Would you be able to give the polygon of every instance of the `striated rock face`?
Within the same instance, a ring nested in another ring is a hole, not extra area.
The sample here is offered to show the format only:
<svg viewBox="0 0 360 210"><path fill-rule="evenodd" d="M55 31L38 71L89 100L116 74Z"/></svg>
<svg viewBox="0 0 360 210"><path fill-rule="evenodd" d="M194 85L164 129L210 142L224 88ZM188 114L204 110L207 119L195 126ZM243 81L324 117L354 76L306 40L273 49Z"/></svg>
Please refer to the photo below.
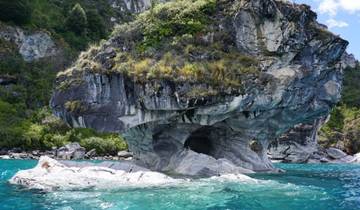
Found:
<svg viewBox="0 0 360 210"><path fill-rule="evenodd" d="M318 133L319 129L323 126L330 117L330 116L318 119L311 123L297 125L279 138L277 140L270 144L268 153L269 153L270 158L276 161L287 162L299 163L314 162L327 162L331 160L326 159L328 155L326 151L318 145ZM352 54L344 53L341 59L341 65L343 69L350 68L355 68L358 61L354 57ZM344 145L341 147L342 141L338 142L339 147L345 151ZM340 157L335 159L341 159ZM339 141L341 138L339 136Z"/></svg>
<svg viewBox="0 0 360 210"><path fill-rule="evenodd" d="M4 25L0 22L0 38L7 40L16 44L18 48L20 53L25 61L30 62L41 58L53 56L59 53L59 50L54 42L51 38L47 33L41 31L32 33L25 31L18 27L8 26Z"/></svg>
<svg viewBox="0 0 360 210"><path fill-rule="evenodd" d="M301 163L311 162L311 160L316 160L321 163L323 156L318 154L317 134L318 130L323 124L325 120L321 118L315 120L311 123L297 125L284 134L269 145L269 150L268 152L272 160L284 162Z"/></svg>
<svg viewBox="0 0 360 210"><path fill-rule="evenodd" d="M147 69L158 68L152 64L166 54L174 55L173 60L183 60L193 65L205 62L211 62L221 60L209 52L220 51L221 57L230 56L235 64L240 56L256 58L257 62L251 65L256 71L239 71L232 79L231 85L224 85L230 81L226 68L215 75L225 75L215 82L208 77L194 79L181 76L165 77L147 76L141 81L131 73L135 65L128 65L126 71L117 70L127 60L120 57L125 53L135 53L139 43L147 43L145 27L141 23L141 18L130 24L131 28L120 27L120 32L114 34L108 41L80 56L79 60L74 66L58 76L57 83L58 87L52 97L51 105L55 113L74 127L90 127L100 131L119 132L124 136L138 163L153 170L192 175L210 175L228 173L242 173L274 170L267 156L267 149L270 143L298 124L309 124L328 115L330 109L340 98L342 71L340 60L348 43L329 32L316 22L316 14L304 5L298 5L282 1L267 0L235 1L226 0L215 2L215 8L209 16L211 20L203 31L187 36L191 41L207 48L203 51L199 50L187 57L180 52L174 53L178 46L171 45L164 47L164 43L172 43L173 34L167 35L161 41L161 48L151 47L141 56L152 59L141 69L146 75ZM177 8L181 2L165 4L165 8ZM204 75L211 69L204 65ZM198 1L192 4L197 5L207 1ZM240 60L239 68L243 68Z"/></svg>

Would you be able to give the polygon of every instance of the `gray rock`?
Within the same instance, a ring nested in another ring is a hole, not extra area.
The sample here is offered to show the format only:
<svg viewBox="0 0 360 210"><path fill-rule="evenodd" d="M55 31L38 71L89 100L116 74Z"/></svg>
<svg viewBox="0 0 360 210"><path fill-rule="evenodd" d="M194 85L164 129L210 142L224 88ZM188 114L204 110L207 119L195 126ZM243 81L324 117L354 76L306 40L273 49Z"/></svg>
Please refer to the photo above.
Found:
<svg viewBox="0 0 360 210"><path fill-rule="evenodd" d="M320 160L321 163L326 163L330 162L330 160L324 157L323 156Z"/></svg>
<svg viewBox="0 0 360 210"><path fill-rule="evenodd" d="M186 93L194 89L203 89L208 90L213 88L210 84L198 82L177 82L170 79L148 81L141 83L124 74L107 72L117 53L131 48L120 34L115 34L98 48L91 50L83 55L103 68L104 72L92 71L91 66L81 66L81 59L72 67L58 76L57 85L65 88L58 88L53 95L51 105L55 113L73 127L89 127L101 131L117 132L123 135L138 164L154 170L201 176L235 172L275 171L267 155L267 149L270 144L297 125L311 126L304 129L311 134L314 130L313 123L325 118L333 106L339 101L342 81L342 73L341 58L348 43L337 36L333 35L316 22L316 14L307 7L285 2L270 0L240 1L233 13L220 14L216 25L212 25L213 32L220 31L231 39L226 42L222 39L224 45L237 46L237 52L258 58L260 71L258 76L242 75L243 88L238 90L219 89L216 95L205 97L201 96L187 97ZM302 162L317 149L308 144L294 143L288 146L301 155ZM78 105L76 110L67 109L65 104L71 102ZM289 153L276 155L285 159Z"/></svg>
<svg viewBox="0 0 360 210"><path fill-rule="evenodd" d="M346 153L336 148L328 148L330 149L326 149L326 152L330 158L335 159L340 159L346 157L347 155Z"/></svg>
<svg viewBox="0 0 360 210"><path fill-rule="evenodd" d="M62 159L68 160L72 159L76 160L79 159L83 159L85 156L86 151L85 148L84 148L79 145L79 143L75 142L76 143L72 143L65 145L65 146L58 149L57 152L57 158Z"/></svg>
<svg viewBox="0 0 360 210"><path fill-rule="evenodd" d="M24 152L21 153L11 153L9 154L10 158L15 159L32 159L31 156L28 156L30 155Z"/></svg>
<svg viewBox="0 0 360 210"><path fill-rule="evenodd" d="M35 150L30 153L34 156L40 156L41 154L39 150Z"/></svg>
<svg viewBox="0 0 360 210"><path fill-rule="evenodd" d="M301 124L296 126L274 142L270 145L268 153L271 159L282 162L297 163L349 163L356 162L356 157L347 154L341 150L341 141L337 142L336 148L324 149L317 145L317 131L326 120L321 119L316 121L313 123L305 124Z"/></svg>
<svg viewBox="0 0 360 210"><path fill-rule="evenodd" d="M322 155L318 154L317 136L317 132L320 127L324 124L325 120L324 118L314 120L312 123L302 123L297 125L285 133L277 139L271 143L268 149L268 152L272 160L279 160L283 162L298 163L304 163L311 159L315 159L320 160L321 158L326 156L326 154Z"/></svg>
<svg viewBox="0 0 360 210"><path fill-rule="evenodd" d="M358 153L353 156L354 158L353 163L360 163L360 153Z"/></svg>
<svg viewBox="0 0 360 210"><path fill-rule="evenodd" d="M97 149L92 149L86 153L85 156L87 158L92 158L96 156L97 155L96 150Z"/></svg>
<svg viewBox="0 0 360 210"><path fill-rule="evenodd" d="M138 13L142 12L151 7L151 1L149 0L109 0L109 2L112 7L113 8L123 12L126 11L132 13Z"/></svg>
<svg viewBox="0 0 360 210"><path fill-rule="evenodd" d="M54 42L48 34L42 31L31 33L25 31L19 27L11 26L6 26L0 25L0 38L14 43L18 46L19 52L22 56L24 60L29 62L43 58L52 56L57 55L59 51Z"/></svg>
<svg viewBox="0 0 360 210"><path fill-rule="evenodd" d="M344 68L348 68L347 67L351 68L355 68L358 62L355 58L353 54L344 53L342 57L342 64Z"/></svg>
<svg viewBox="0 0 360 210"><path fill-rule="evenodd" d="M283 162L292 163L307 163L309 160L311 156L311 154L306 152L300 153L302 152L297 152L299 153L289 154L289 155L285 157ZM310 159L313 160L317 160L315 159Z"/></svg>
<svg viewBox="0 0 360 210"><path fill-rule="evenodd" d="M133 153L126 151L119 151L117 154L118 157L122 158L126 158L133 157Z"/></svg>
<svg viewBox="0 0 360 210"><path fill-rule="evenodd" d="M8 151L5 149L0 149L0 156L4 155L8 155Z"/></svg>
<svg viewBox="0 0 360 210"><path fill-rule="evenodd" d="M350 155L346 155L345 157L335 160L341 163L352 163L357 159L355 157Z"/></svg>

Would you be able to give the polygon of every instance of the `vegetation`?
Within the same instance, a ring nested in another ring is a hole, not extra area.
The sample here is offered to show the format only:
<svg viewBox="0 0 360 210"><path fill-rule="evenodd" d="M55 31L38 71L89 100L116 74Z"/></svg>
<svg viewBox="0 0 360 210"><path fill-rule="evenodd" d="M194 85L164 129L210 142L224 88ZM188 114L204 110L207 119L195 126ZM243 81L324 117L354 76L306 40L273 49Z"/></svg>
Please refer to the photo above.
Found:
<svg viewBox="0 0 360 210"><path fill-rule="evenodd" d="M344 85L342 95L342 99L340 103L334 108L331 114L331 117L325 126L321 130L319 134L320 135L319 142L322 145L326 147L333 146L337 146L345 150L349 153L352 154L360 152L360 84L358 81L360 80L360 68L359 64L356 68L352 69L349 68L344 71L345 72Z"/></svg>
<svg viewBox="0 0 360 210"><path fill-rule="evenodd" d="M140 49L145 50L149 47L159 47L161 42L168 38L172 38L176 36L189 35L194 35L205 30L211 22L210 15L215 12L216 5L215 0L209 0L187 1L180 1L172 2L165 4L160 4L156 6L150 11L140 15L138 19L143 25L143 40L140 44Z"/></svg>
<svg viewBox="0 0 360 210"><path fill-rule="evenodd" d="M114 60L113 72L120 72L126 74L138 82L143 82L147 80L152 80L165 79L177 82L198 82L205 83L218 88L223 88L232 87L239 89L248 78L259 74L258 65L258 61L251 57L245 55L238 52L229 34L216 29L220 23L217 23L218 19L215 15L215 12L218 8L215 0L199 0L195 1L187 0L182 0L155 5L150 11L139 14L136 20L128 24L123 24L116 28L113 35L124 41L124 45L130 49L123 51L119 50ZM87 68L98 71L102 69L95 66ZM208 42L207 39L213 39Z"/></svg>
<svg viewBox="0 0 360 210"><path fill-rule="evenodd" d="M54 59L45 59L27 63L18 52L18 48L14 43L0 39L0 79L8 79L9 83L0 82L0 148L8 148L19 147L27 150L34 149L49 149L54 146L58 147L73 141L78 142L88 150L95 148L99 154L113 153L126 148L124 140L116 134L101 134L89 129L72 129L51 114L48 107L54 81L56 77L57 71L61 70L73 60L80 51L85 49L92 42L97 42L106 37L111 28L110 17L118 17L116 12L106 0L91 1L87 0L67 0L63 1L51 0L18 0L14 1L0 0L0 30L3 25L2 21L9 25L19 25L28 31L39 30L46 31L65 52ZM78 101L68 105L74 111L81 111ZM119 18L127 19L126 14Z"/></svg>
<svg viewBox="0 0 360 210"><path fill-rule="evenodd" d="M30 2L30 0L16 0L12 1L6 0L0 0L0 20L5 21L11 21L15 23L20 25L28 23L30 21L32 13L32 8Z"/></svg>
<svg viewBox="0 0 360 210"><path fill-rule="evenodd" d="M0 142L0 148L8 148L19 147L25 149L50 149L53 147L59 147L70 142L78 142L87 149L91 149L95 148L99 154L114 153L119 150L125 149L126 145L123 139L114 134L100 134L88 129L72 129L65 124L59 119L51 115L49 108L47 107L53 85L53 80L56 74L52 62L43 61L39 61L31 63L26 63L16 51L16 47L12 44L2 40L0 45L4 46L0 52L0 56L4 56L0 63L0 77L9 77L15 81L5 86L0 86L0 135L2 138ZM68 103L68 108L74 111L81 111L81 104L77 101Z"/></svg>
<svg viewBox="0 0 360 210"><path fill-rule="evenodd" d="M72 9L69 14L68 18L67 18L65 23L67 28L71 31L72 31L76 34L81 35L86 32L85 31L88 24L87 17L87 16L84 10L81 6L80 4L76 4Z"/></svg>
<svg viewBox="0 0 360 210"><path fill-rule="evenodd" d="M97 153L101 155L109 154L114 155L118 151L126 149L127 146L124 140L116 134L105 134L97 133L91 129L79 128L73 129L69 127L61 120L51 114L49 108L43 108L33 112L31 116L26 118L22 117L17 108L6 102L0 100L0 134L2 137L2 141L0 141L0 148L21 148L26 150L37 149L45 150L54 147L60 147L70 142L79 142L81 146L85 147L87 150L96 149Z"/></svg>
<svg viewBox="0 0 360 210"><path fill-rule="evenodd" d="M130 14L125 13L121 16L117 14L117 10L111 7L110 3L106 0L91 1L89 0L66 0L62 1L54 0L18 0L14 1L4 0L0 0L0 21L21 25L29 29L36 29L45 30L60 41L64 41L65 45L73 54L77 54L81 50L85 50L90 42L96 42L102 39L106 38L112 28L111 17L117 17L121 20L127 20L131 18Z"/></svg>

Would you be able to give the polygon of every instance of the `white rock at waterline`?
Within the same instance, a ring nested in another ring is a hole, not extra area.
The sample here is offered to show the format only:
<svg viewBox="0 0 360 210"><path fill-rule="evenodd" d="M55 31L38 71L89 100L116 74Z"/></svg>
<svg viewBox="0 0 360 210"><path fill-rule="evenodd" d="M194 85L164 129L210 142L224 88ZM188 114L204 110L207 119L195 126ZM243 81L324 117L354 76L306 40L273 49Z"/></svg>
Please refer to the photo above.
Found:
<svg viewBox="0 0 360 210"><path fill-rule="evenodd" d="M192 183L187 179L174 179L162 173L149 171L143 171L129 172L122 170L116 170L109 168L96 166L74 167L68 166L46 156L40 157L40 159L36 167L32 169L20 171L13 176L9 181L12 184L21 185L30 189L51 190L75 190L92 188L99 189L111 189L123 187L139 187L162 186L170 184L180 184ZM218 181L244 182L257 183L259 181L242 174L222 174L224 175L210 177L203 180Z"/></svg>
<svg viewBox="0 0 360 210"><path fill-rule="evenodd" d="M4 160L11 159L9 155L2 155L1 157L0 155L0 159L6 159Z"/></svg>
<svg viewBox="0 0 360 210"><path fill-rule="evenodd" d="M146 172L140 171L131 173L121 170L115 170L103 167L92 166L80 168L74 167L69 167L55 160L45 156L40 158L40 159L36 167L32 169L20 171L11 178L9 182L13 184L21 185L32 189L51 190L59 189L60 190L82 189L91 188L102 189L117 188L123 186L148 186L168 184L180 181L160 173L147 171Z"/></svg>
<svg viewBox="0 0 360 210"><path fill-rule="evenodd" d="M358 153L353 156L354 157L354 161L352 162L356 163L360 163L360 153Z"/></svg>

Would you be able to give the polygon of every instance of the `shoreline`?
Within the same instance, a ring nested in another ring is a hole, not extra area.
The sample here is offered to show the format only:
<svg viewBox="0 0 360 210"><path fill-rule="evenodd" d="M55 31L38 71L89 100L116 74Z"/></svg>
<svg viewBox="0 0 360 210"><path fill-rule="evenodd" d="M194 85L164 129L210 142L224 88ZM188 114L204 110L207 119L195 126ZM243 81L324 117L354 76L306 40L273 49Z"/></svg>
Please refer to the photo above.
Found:
<svg viewBox="0 0 360 210"><path fill-rule="evenodd" d="M77 143L71 143L59 148L54 148L51 150L42 151L38 150L26 151L16 148L6 150L4 149L0 150L0 160L39 160L42 156L46 156L53 159L61 161L82 160L84 161L89 160L112 161L117 161L122 160L129 161L133 160L133 154L126 150L117 152L117 155L100 155L96 154L96 150L94 149L87 151ZM293 162L285 161L284 159L275 157L268 154L269 160L273 163L297 163L301 164L312 163L333 163L337 164L350 163L360 163L360 153L352 155L347 154L340 150L335 148L329 148L325 150L326 152L321 155L317 155L317 159L309 158L309 161L303 162Z"/></svg>
<svg viewBox="0 0 360 210"><path fill-rule="evenodd" d="M132 156L127 157L121 156L106 155L102 156L87 157L76 159L68 159L60 158L53 154L49 154L49 151L41 152L37 153L37 152L32 151L30 152L20 152L18 153L14 152L10 152L7 154L1 154L0 156L0 160L39 160L42 156L46 156L55 160L60 161L89 161L93 160L106 161L118 161L120 160L125 161L129 161L134 160ZM315 164L313 163L322 164L356 164L360 163L360 154L356 154L354 155L347 155L347 158L343 159L344 158L330 160L326 161L310 162L286 162L281 160L275 159L271 159L269 158L272 163L275 164L279 163L292 164Z"/></svg>
<svg viewBox="0 0 360 210"><path fill-rule="evenodd" d="M131 153L127 151L121 151L116 155L102 155L86 156L86 155L81 158L63 158L58 156L57 152L52 150L48 151L41 151L37 150L29 151L18 151L14 152L11 150L5 151L7 152L2 151L0 154L0 160L38 160L43 156L47 156L53 159L58 160L99 160L106 161L131 160L133 159Z"/></svg>

